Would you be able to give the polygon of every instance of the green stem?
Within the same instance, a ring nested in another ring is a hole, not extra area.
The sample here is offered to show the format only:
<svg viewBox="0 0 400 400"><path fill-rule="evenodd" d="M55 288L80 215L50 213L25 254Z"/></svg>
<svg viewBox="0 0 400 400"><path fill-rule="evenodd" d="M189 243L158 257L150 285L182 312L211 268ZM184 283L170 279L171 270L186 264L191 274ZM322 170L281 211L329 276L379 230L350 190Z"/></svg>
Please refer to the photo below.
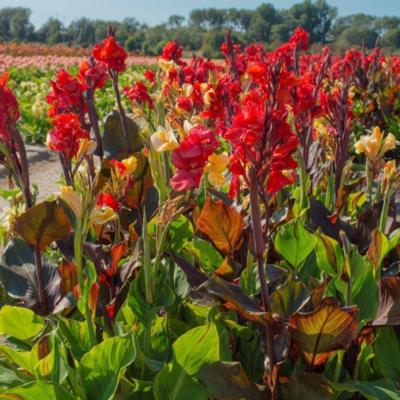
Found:
<svg viewBox="0 0 400 400"><path fill-rule="evenodd" d="M93 324L92 315L89 306L90 287L86 293L85 288L83 269L83 260L82 253L84 236L81 227L78 227L75 232L74 243L74 249L75 261L77 268L78 281L80 292L80 296L87 296L84 300L85 315L89 336L91 348L96 345L96 339L95 332Z"/></svg>
<svg viewBox="0 0 400 400"><path fill-rule="evenodd" d="M142 227L143 233L142 238L143 236L143 266L144 270L145 290L146 301L149 305L153 303L153 286L151 281L152 277L151 265L150 254L150 241L148 236L147 227L147 218L146 211L144 208L143 217Z"/></svg>
<svg viewBox="0 0 400 400"><path fill-rule="evenodd" d="M385 194L383 206L381 213L379 225L379 228L380 232L384 233L385 231L386 226L388 217L390 203L392 195L392 190L390 186L388 186Z"/></svg>
<svg viewBox="0 0 400 400"><path fill-rule="evenodd" d="M298 162L300 172L299 176L301 189L300 200L300 209L303 210L309 207L309 201L307 193L307 175L305 163L303 158L300 152L297 152L297 156L296 159Z"/></svg>
<svg viewBox="0 0 400 400"><path fill-rule="evenodd" d="M333 379L333 383L334 381L335 383L339 381L342 369L343 362L344 356L344 351L339 351L337 354L337 361L335 367Z"/></svg>
<svg viewBox="0 0 400 400"><path fill-rule="evenodd" d="M371 205L372 203L372 171L370 163L368 157L366 160L366 176L367 186L368 200Z"/></svg>

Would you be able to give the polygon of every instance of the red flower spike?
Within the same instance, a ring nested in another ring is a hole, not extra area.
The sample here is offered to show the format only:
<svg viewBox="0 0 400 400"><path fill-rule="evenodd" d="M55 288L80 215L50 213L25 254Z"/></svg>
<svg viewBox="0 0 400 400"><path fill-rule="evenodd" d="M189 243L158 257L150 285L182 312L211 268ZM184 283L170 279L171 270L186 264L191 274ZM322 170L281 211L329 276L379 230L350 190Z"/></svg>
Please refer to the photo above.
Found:
<svg viewBox="0 0 400 400"><path fill-rule="evenodd" d="M79 123L77 115L72 113L67 114L58 114L52 121L52 125L55 127L49 131L47 139L47 145L51 150L64 153L69 158L75 156L79 148L79 143L81 139L89 139L89 132L82 128Z"/></svg>
<svg viewBox="0 0 400 400"><path fill-rule="evenodd" d="M203 173L204 167L209 157L218 146L219 144L211 130L202 125L195 125L189 132L172 155L172 161L177 170L171 181L172 186L175 191L183 191L189 189L198 187Z"/></svg>
<svg viewBox="0 0 400 400"><path fill-rule="evenodd" d="M118 212L120 208L118 200L115 197L108 193L101 193L98 197L97 201L97 205L98 207L102 207L107 206L111 208L116 212Z"/></svg>
<svg viewBox="0 0 400 400"><path fill-rule="evenodd" d="M109 36L99 44L96 44L93 49L93 57L97 60L105 64L108 68L113 70L117 72L121 72L125 71L126 67L125 63L127 56L127 54L123 47L118 44L113 36Z"/></svg>

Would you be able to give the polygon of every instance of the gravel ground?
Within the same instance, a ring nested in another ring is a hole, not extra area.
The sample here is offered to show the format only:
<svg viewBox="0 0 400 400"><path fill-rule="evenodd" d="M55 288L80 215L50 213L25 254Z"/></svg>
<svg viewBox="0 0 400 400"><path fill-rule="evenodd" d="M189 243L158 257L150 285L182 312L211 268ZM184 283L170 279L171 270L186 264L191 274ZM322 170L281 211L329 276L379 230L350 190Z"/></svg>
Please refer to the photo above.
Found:
<svg viewBox="0 0 400 400"><path fill-rule="evenodd" d="M29 161L30 170L31 184L37 184L39 189L39 196L38 200L43 200L53 193L59 191L59 184L57 183L62 172L61 167L56 154L50 152L47 148L40 146L31 146L27 145L27 153ZM0 188L8 188L8 180L6 172L4 168L0 166ZM8 203L0 197L0 209L4 208Z"/></svg>

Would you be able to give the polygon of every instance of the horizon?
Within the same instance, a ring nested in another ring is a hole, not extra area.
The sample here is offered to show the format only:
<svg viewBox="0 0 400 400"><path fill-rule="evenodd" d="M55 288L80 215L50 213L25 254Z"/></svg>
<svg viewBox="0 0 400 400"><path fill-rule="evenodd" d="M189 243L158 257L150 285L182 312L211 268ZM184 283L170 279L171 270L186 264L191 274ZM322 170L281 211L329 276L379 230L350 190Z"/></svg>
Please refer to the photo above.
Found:
<svg viewBox="0 0 400 400"><path fill-rule="evenodd" d="M233 8L254 9L263 3L272 3L276 9L285 9L302 1L286 0L281 1L237 0L221 0L217 1L201 0L194 1L190 0L178 0L167 2L162 2L155 0L148 0L145 8L142 1L134 0L71 0L67 2L44 0L0 0L0 8L9 7L22 7L29 8L32 12L30 20L37 29L51 17L59 19L64 25L68 25L71 21L84 17L92 19L121 21L127 17L134 17L137 21L153 26L167 21L170 15L180 15L187 18L191 10L205 8ZM394 0L384 0L378 2L371 0L333 0L326 3L337 8L339 17L358 13L362 13L377 16L400 16L399 4Z"/></svg>

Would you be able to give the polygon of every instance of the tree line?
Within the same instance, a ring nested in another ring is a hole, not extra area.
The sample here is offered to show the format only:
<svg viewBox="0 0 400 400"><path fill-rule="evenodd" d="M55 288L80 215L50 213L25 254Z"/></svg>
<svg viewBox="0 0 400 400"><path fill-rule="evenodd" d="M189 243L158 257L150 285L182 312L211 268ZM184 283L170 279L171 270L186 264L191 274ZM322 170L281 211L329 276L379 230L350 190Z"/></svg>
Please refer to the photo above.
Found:
<svg viewBox="0 0 400 400"><path fill-rule="evenodd" d="M174 39L180 42L188 52L201 52L206 56L213 57L218 56L220 46L224 40L225 31L230 30L235 41L244 44L256 42L263 43L268 47L272 48L286 41L296 27L300 26L309 32L311 43L316 47L328 44L340 52L352 47L374 48L378 38L380 46L392 52L400 48L400 17L392 16L378 17L361 13L338 18L337 9L323 0L305 0L287 9L278 9L268 3L262 4L254 10L233 8L221 9L214 8L194 9L187 18L179 15L171 15L166 22L153 26L149 26L140 22L133 17L126 18L122 21L111 21L81 18L66 25L56 18L51 18L40 27L36 29L30 20L31 10L22 7L0 8L0 42L37 42L52 45L61 43L71 46L88 47L105 38L109 25L114 26L117 39L130 51L151 55L157 55L167 41Z"/></svg>

